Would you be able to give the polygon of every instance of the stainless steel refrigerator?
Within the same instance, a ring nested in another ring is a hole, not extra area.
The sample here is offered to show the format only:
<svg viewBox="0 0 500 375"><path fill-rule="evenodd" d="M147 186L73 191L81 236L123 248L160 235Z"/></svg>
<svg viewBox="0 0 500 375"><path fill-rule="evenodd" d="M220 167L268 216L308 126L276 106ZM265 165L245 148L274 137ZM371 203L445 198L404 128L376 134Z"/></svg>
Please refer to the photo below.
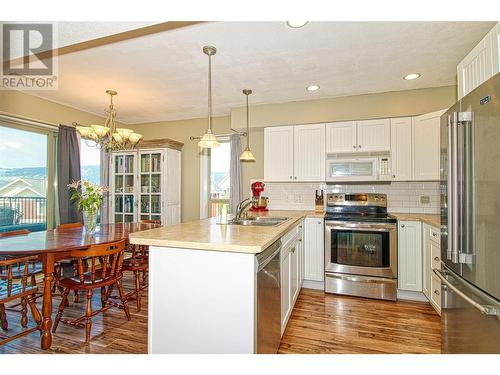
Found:
<svg viewBox="0 0 500 375"><path fill-rule="evenodd" d="M500 72L463 98L448 110L441 118L441 248L442 270L436 270L434 274L442 280L441 295L442 310L441 331L443 353L500 353Z"/></svg>

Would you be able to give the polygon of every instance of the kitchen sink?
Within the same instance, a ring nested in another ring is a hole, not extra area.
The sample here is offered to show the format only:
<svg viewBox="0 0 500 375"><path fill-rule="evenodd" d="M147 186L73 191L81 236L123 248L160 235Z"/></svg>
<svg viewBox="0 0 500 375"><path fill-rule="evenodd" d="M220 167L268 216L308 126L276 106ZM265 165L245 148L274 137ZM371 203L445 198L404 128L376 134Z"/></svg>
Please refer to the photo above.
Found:
<svg viewBox="0 0 500 375"><path fill-rule="evenodd" d="M289 219L288 217L245 217L247 218L236 219L229 222L229 224L233 225L252 226L277 226L281 224Z"/></svg>

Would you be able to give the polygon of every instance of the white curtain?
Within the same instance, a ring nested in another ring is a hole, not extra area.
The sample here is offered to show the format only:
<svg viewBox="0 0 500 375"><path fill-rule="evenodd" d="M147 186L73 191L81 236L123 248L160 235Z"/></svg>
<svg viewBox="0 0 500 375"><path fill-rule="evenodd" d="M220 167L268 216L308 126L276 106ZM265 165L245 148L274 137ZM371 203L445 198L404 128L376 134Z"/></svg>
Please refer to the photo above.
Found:
<svg viewBox="0 0 500 375"><path fill-rule="evenodd" d="M241 169L241 163L239 159L241 152L241 145L240 138L239 134L234 134L230 136L230 147L231 151L230 160L230 212L234 214L237 205L242 199L243 195L243 191Z"/></svg>

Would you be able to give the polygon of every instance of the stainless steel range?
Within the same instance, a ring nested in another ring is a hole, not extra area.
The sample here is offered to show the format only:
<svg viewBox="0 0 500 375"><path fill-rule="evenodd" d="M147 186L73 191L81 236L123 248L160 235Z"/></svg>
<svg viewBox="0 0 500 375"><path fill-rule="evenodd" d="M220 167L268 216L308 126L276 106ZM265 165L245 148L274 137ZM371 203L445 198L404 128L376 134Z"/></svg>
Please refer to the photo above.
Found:
<svg viewBox="0 0 500 375"><path fill-rule="evenodd" d="M385 194L371 193L358 193L354 194L340 193L328 193L327 198L325 220L325 292L389 300L396 300L397 296L397 220L387 213L387 198Z"/></svg>

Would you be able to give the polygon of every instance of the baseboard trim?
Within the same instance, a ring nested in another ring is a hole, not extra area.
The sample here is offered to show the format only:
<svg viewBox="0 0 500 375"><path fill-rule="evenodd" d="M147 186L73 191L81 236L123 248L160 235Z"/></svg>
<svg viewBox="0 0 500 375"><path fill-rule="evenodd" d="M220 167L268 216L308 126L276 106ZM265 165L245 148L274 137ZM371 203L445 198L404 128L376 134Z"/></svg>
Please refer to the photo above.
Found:
<svg viewBox="0 0 500 375"><path fill-rule="evenodd" d="M322 281L304 280L302 286L304 288L322 290L324 290L324 282Z"/></svg>
<svg viewBox="0 0 500 375"><path fill-rule="evenodd" d="M405 300L409 300L429 303L428 299L425 296L422 292L409 291L403 290L399 290L398 288L397 293L397 299Z"/></svg>

